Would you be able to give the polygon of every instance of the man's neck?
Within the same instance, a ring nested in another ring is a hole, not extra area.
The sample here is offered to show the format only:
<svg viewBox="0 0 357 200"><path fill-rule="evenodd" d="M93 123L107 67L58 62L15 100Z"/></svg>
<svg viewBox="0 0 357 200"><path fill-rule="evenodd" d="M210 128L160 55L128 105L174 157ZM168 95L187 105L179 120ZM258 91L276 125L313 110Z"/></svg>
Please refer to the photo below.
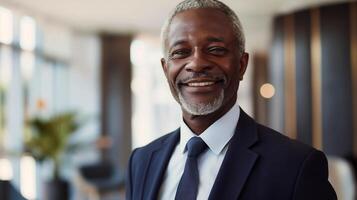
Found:
<svg viewBox="0 0 357 200"><path fill-rule="evenodd" d="M183 119L184 121L191 130L191 131L197 135L199 135L204 132L207 128L229 111L234 105L236 101L236 99L235 99L228 101L226 106L222 106L221 108L214 112L210 114L206 115L193 115L183 111Z"/></svg>

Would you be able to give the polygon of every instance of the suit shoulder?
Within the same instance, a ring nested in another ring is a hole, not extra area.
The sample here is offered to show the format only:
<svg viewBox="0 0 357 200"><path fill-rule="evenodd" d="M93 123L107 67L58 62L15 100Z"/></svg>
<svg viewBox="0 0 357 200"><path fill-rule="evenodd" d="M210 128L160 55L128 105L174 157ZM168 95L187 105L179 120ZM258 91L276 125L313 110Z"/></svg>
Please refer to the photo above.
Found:
<svg viewBox="0 0 357 200"><path fill-rule="evenodd" d="M274 155L280 155L284 156L284 155L292 157L296 156L301 157L305 157L311 153L312 152L317 150L310 146L294 139L292 139L286 136L279 132L265 126L258 124L257 123L258 136L259 134L260 142L260 148L265 151L274 153L278 153Z"/></svg>
<svg viewBox="0 0 357 200"><path fill-rule="evenodd" d="M281 175L285 177L290 177L291 179L296 181L296 179L299 175L303 169L327 169L328 164L324 153L308 145L296 140L288 138L288 137L274 130L261 125L258 125L259 142L254 145L251 149L260 155L260 161L262 164L262 166L274 166L274 169L272 169L271 174ZM325 176L328 174L325 170L324 172L320 172Z"/></svg>

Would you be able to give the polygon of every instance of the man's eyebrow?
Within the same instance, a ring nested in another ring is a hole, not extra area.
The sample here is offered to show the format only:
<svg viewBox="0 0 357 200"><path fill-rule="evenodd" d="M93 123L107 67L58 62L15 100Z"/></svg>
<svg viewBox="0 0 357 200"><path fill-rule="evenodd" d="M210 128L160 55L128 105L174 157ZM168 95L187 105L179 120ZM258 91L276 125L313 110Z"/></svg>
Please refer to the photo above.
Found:
<svg viewBox="0 0 357 200"><path fill-rule="evenodd" d="M208 37L206 40L209 42L224 42L225 40L223 38L219 37Z"/></svg>
<svg viewBox="0 0 357 200"><path fill-rule="evenodd" d="M175 41L170 47L170 49L171 49L176 46L187 42L184 40L177 40L179 41Z"/></svg>

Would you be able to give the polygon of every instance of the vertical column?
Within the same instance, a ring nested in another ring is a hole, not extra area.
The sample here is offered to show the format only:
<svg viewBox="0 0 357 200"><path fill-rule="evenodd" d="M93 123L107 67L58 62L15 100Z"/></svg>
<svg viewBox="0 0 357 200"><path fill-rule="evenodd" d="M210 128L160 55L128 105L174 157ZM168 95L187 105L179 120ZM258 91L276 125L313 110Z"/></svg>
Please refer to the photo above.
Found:
<svg viewBox="0 0 357 200"><path fill-rule="evenodd" d="M322 80L321 84L322 92L322 99L321 103L322 107L323 149L326 153L338 156L345 156L351 154L353 150L352 119L352 94L350 44L350 28L349 21L350 17L349 12L349 3L336 5L320 7L320 14L321 56L321 67Z"/></svg>
<svg viewBox="0 0 357 200"><path fill-rule="evenodd" d="M0 148L0 153L2 153L4 146L5 124L5 85L4 74L3 76L5 67L4 67L2 62L0 60ZM0 44L0 59L3 59L2 54L2 49L3 47L1 43Z"/></svg>
<svg viewBox="0 0 357 200"><path fill-rule="evenodd" d="M131 91L130 87L131 81L131 69L130 54L131 36L111 35L101 35L102 49L102 67L101 71L102 85L102 134L110 137L112 141L111 148L109 154L109 159L114 162L117 167L122 171L126 168L128 159L131 151Z"/></svg>
<svg viewBox="0 0 357 200"><path fill-rule="evenodd" d="M291 138L295 139L297 135L296 128L296 75L295 62L295 40L294 19L294 15L292 14L284 17L284 38L285 58L284 62L285 66L285 93L284 91L285 97L285 133Z"/></svg>
<svg viewBox="0 0 357 200"><path fill-rule="evenodd" d="M254 118L260 123L264 125L267 125L268 116L267 115L267 101L271 100L270 99L266 99L261 96L260 91L262 85L266 83L267 83L267 55L264 53L254 53L253 56L253 91L252 89L254 100Z"/></svg>
<svg viewBox="0 0 357 200"><path fill-rule="evenodd" d="M270 57L269 69L268 74L269 79L268 81L274 85L276 93L272 99L267 103L269 116L268 119L268 125L272 128L284 133L285 114L284 110L285 106L284 91L284 75L285 71L284 66L284 58L285 54L284 49L284 20L283 16L281 16L274 19L274 30L272 46Z"/></svg>
<svg viewBox="0 0 357 200"><path fill-rule="evenodd" d="M353 105L353 122L354 128L353 126L354 150L354 155L357 156L357 2L354 2L350 4L350 26L351 26L350 30L351 42L350 41L351 47L351 54L350 52L351 58L351 68L352 74L351 72L352 84L352 89L353 101L352 99Z"/></svg>
<svg viewBox="0 0 357 200"><path fill-rule="evenodd" d="M294 16L295 26L295 48L296 82L296 121L297 139L307 144L312 145L312 110L311 112L312 107L311 76L311 56L310 52L311 34L311 19L309 10L296 12Z"/></svg>
<svg viewBox="0 0 357 200"><path fill-rule="evenodd" d="M312 100L312 141L313 146L318 149L322 149L322 121L321 98L321 50L320 27L320 13L318 8L311 10L311 64Z"/></svg>

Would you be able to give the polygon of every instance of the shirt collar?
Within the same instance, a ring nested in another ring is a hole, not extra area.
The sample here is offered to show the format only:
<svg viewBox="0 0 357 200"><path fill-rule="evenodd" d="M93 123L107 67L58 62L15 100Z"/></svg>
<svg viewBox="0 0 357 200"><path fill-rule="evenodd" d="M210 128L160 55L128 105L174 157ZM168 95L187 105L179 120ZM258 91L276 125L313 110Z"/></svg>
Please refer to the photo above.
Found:
<svg viewBox="0 0 357 200"><path fill-rule="evenodd" d="M233 137L236 127L240 114L240 108L237 102L228 112L216 121L203 132L199 135L202 139L207 145L213 153L214 152L216 155L220 154L231 138ZM180 136L180 140L179 147L183 154L186 150L186 144L191 138L196 136L186 124L181 116Z"/></svg>

